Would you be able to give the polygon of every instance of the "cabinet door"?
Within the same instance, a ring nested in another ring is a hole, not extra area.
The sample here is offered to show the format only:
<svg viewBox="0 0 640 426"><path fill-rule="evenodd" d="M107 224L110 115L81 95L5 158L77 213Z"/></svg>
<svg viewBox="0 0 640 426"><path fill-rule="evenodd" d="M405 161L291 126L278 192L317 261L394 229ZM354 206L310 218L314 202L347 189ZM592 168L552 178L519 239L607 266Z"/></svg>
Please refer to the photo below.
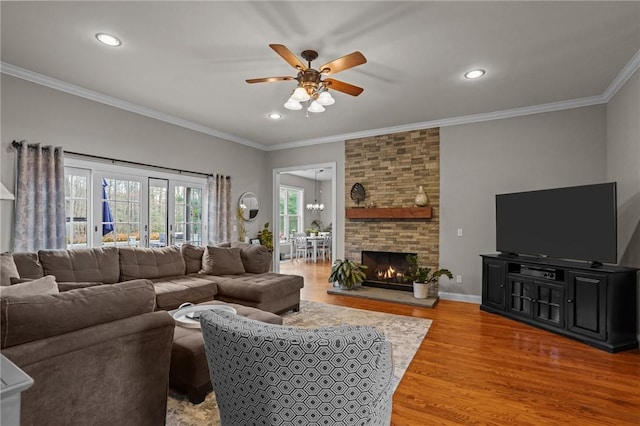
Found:
<svg viewBox="0 0 640 426"><path fill-rule="evenodd" d="M531 319L533 310L534 290L534 283L532 281L511 277L508 279L507 298L507 310L512 313L526 317Z"/></svg>
<svg viewBox="0 0 640 426"><path fill-rule="evenodd" d="M483 287L482 302L485 306L489 306L497 309L504 310L505 308L505 264L502 262L496 262L488 260L485 260L483 270Z"/></svg>
<svg viewBox="0 0 640 426"><path fill-rule="evenodd" d="M568 319L568 329L573 332L587 336L603 340L607 339L606 326L606 298L607 276L599 274L593 274L577 271L569 271L569 282L567 299Z"/></svg>
<svg viewBox="0 0 640 426"><path fill-rule="evenodd" d="M534 308L533 317L536 321L559 327L564 328L565 319L564 308L564 286L562 285L541 282L535 281L533 306Z"/></svg>

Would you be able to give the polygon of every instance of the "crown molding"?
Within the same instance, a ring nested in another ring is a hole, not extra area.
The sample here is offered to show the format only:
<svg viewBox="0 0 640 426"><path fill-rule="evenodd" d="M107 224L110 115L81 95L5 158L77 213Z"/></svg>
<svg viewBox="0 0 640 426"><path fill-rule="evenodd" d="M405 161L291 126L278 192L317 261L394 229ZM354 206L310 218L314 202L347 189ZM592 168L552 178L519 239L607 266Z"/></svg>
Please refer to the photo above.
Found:
<svg viewBox="0 0 640 426"><path fill-rule="evenodd" d="M576 108L602 104L607 102L603 95L594 96L544 104L486 113L462 116L396 126L382 128L306 140L267 146L266 151L272 151L341 141L404 132L436 127L443 127L488 121L521 116Z"/></svg>
<svg viewBox="0 0 640 426"><path fill-rule="evenodd" d="M272 151L316 145L387 134L397 133L436 127L442 127L496 120L501 119L589 106L608 103L617 92L640 67L640 49L625 66L614 80L602 94L588 97L499 111L448 118L388 127L302 140L274 145L267 145L248 140L195 123L116 98L74 85L0 61L0 72L38 84L155 119L209 135L264 151Z"/></svg>
<svg viewBox="0 0 640 426"><path fill-rule="evenodd" d="M611 99L626 82L640 67L640 49L625 66L618 75L613 81L603 94L603 96L606 102L609 102Z"/></svg>
<svg viewBox="0 0 640 426"><path fill-rule="evenodd" d="M0 62L0 72L8 75L26 80L40 85L88 99L124 110L179 126L185 128L233 142L252 147L261 150L265 150L265 145L254 142L186 120L126 101L52 78L48 76L15 66L4 62Z"/></svg>

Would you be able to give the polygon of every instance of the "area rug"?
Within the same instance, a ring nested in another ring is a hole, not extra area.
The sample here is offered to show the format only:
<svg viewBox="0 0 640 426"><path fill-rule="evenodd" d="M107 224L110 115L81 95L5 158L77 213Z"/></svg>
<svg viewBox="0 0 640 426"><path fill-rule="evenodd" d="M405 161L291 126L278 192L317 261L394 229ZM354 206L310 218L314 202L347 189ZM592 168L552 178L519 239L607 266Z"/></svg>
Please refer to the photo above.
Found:
<svg viewBox="0 0 640 426"><path fill-rule="evenodd" d="M393 349L394 375L394 388L398 385L408 366L427 333L432 322L431 320L383 313L301 300L300 312L284 315L284 325L306 328L346 324L353 325L365 325L372 326L383 332L387 339L392 343ZM190 403L185 396L172 391L169 396L166 422L166 426L219 426L220 422L214 392L210 393L202 404L195 405Z"/></svg>

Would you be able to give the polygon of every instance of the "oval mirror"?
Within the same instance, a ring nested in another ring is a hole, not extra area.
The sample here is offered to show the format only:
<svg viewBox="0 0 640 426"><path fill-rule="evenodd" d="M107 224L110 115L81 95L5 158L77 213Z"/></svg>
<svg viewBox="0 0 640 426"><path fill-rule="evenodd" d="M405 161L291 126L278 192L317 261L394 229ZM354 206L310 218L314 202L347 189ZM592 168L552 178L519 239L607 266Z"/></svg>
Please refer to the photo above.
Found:
<svg viewBox="0 0 640 426"><path fill-rule="evenodd" d="M250 221L254 220L257 216L259 211L259 206L257 197L254 193L250 192L245 192L240 196L239 203L239 207L243 212L243 217L245 221Z"/></svg>

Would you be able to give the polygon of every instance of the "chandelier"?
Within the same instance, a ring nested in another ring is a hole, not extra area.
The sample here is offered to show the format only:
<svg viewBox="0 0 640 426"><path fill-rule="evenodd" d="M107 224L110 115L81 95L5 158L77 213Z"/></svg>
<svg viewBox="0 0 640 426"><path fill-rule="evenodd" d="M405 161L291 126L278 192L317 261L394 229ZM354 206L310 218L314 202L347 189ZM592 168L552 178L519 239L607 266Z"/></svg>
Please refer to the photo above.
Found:
<svg viewBox="0 0 640 426"><path fill-rule="evenodd" d="M324 171L322 170L318 171L315 171L314 186L315 194L314 203L312 204L307 204L306 207L308 211L313 212L319 212L324 210L324 204L320 203L318 203L317 198L318 193L317 184L317 177L318 173Z"/></svg>

